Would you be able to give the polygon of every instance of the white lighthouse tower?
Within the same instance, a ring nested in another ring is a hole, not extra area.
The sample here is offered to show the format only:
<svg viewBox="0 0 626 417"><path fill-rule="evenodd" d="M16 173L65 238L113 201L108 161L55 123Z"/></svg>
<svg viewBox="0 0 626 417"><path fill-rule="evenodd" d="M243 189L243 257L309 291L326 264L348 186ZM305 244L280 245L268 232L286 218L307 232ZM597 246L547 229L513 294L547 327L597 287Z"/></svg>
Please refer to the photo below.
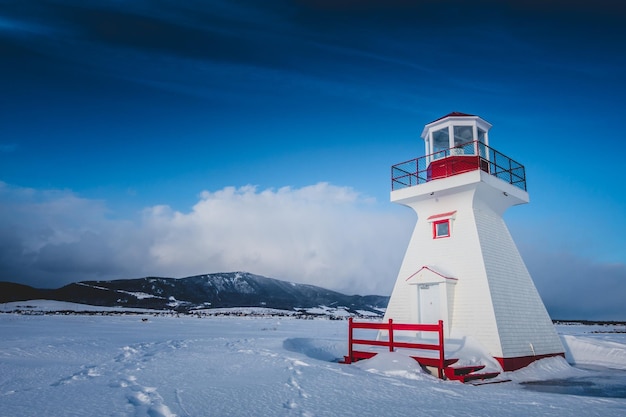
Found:
<svg viewBox="0 0 626 417"><path fill-rule="evenodd" d="M434 323L443 319L446 338L460 340L469 337L478 342L507 371L521 368L538 359L563 354L564 349L547 312L502 217L507 208L529 202L524 166L489 147L489 123L477 116L453 112L426 125L421 136L425 142L425 156L393 166L391 201L410 207L416 212L418 218L384 317L400 323Z"/></svg>

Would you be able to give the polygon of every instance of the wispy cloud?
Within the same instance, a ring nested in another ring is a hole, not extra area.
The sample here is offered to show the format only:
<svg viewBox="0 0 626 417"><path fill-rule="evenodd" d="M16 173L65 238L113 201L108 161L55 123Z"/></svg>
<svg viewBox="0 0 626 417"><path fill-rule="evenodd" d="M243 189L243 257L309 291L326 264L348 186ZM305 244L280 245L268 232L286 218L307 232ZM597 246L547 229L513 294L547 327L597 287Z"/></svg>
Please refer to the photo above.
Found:
<svg viewBox="0 0 626 417"><path fill-rule="evenodd" d="M5 34L18 36L25 35L43 35L51 33L51 29L43 25L31 21L12 18L4 16L0 16L0 33L4 32Z"/></svg>
<svg viewBox="0 0 626 417"><path fill-rule="evenodd" d="M47 33L22 40L28 49L36 51L47 59L46 64L54 63L69 73L90 74L99 78L120 79L188 95L247 102L255 92L278 95L304 90L316 95L320 93L329 98L340 97L385 107L406 109L413 107L417 97L436 95L430 91L418 91L410 85L399 86L396 80L409 77L434 76L439 69L413 50L419 46L415 38L401 45L391 42L381 42L363 29L353 35L349 29L338 27L321 31L319 17L312 25L299 21L293 7L261 6L253 2L231 4L226 7L218 2L201 2L190 6L176 2L164 3L158 8L122 3L98 2L88 3L66 0L40 6L45 12L23 16L22 20L31 25L46 24ZM389 75L372 85L371 76L382 70ZM389 53L389 48L395 48L395 54Z"/></svg>
<svg viewBox="0 0 626 417"><path fill-rule="evenodd" d="M16 151L17 147L18 148L17 144L13 143L7 144L0 143L0 153L8 153Z"/></svg>

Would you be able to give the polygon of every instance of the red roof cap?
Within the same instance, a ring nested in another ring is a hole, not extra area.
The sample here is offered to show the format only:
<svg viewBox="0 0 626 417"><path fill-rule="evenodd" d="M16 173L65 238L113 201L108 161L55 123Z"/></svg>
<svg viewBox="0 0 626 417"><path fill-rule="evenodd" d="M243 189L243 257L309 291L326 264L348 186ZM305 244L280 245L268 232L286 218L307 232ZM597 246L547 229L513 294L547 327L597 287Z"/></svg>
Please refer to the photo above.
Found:
<svg viewBox="0 0 626 417"><path fill-rule="evenodd" d="M452 112L435 120L429 123L430 124L449 117L475 117L475 115L458 112Z"/></svg>

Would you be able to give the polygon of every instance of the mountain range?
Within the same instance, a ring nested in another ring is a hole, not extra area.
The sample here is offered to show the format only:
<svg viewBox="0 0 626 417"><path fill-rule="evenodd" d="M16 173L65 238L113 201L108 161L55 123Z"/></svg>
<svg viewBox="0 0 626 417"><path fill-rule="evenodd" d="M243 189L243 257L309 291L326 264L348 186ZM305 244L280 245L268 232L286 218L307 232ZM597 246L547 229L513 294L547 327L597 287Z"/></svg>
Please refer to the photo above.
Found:
<svg viewBox="0 0 626 417"><path fill-rule="evenodd" d="M329 307L342 308L351 313L365 312L376 315L382 315L390 297L374 295L347 295L315 286L284 281L243 272L231 272L200 275L182 278L146 277L146 278L99 281L84 281L72 283L57 289L41 289L10 282L0 282L0 303L40 299L63 301L98 306L144 308L163 310L188 311L204 308L261 307L284 310L305 309L320 307Z"/></svg>

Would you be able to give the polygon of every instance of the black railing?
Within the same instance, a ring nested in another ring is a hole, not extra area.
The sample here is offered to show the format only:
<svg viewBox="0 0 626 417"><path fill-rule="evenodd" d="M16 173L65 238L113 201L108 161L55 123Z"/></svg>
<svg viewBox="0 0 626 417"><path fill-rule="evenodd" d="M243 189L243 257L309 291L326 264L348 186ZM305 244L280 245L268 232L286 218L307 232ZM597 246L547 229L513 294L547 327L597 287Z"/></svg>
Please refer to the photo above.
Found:
<svg viewBox="0 0 626 417"><path fill-rule="evenodd" d="M391 169L392 183L392 190L396 190L414 186L438 179L443 178L473 170L482 170L525 191L526 185L525 170L524 166L483 143L478 141L474 141L452 148L439 150L435 153L394 165ZM443 159L450 157L472 157L476 158L457 158Z"/></svg>

